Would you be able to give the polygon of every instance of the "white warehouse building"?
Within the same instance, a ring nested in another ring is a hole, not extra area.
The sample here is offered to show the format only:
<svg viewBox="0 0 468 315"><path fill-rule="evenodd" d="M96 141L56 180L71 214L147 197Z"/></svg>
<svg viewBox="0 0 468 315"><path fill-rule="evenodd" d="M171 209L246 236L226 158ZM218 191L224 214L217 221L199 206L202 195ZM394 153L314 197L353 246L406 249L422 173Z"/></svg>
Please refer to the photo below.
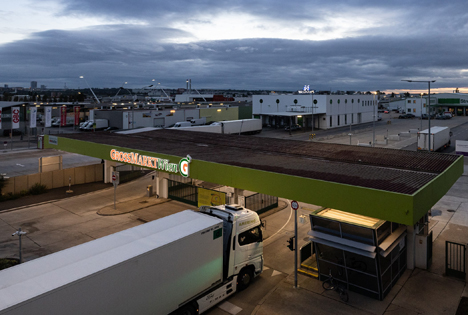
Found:
<svg viewBox="0 0 468 315"><path fill-rule="evenodd" d="M312 116L314 121L313 126L314 129L328 129L370 122L372 122L374 117L377 121L377 113L378 101L376 95L368 94L338 95L296 94L272 94L268 95L253 95L253 116L262 120L263 126L288 126L290 123L312 128Z"/></svg>

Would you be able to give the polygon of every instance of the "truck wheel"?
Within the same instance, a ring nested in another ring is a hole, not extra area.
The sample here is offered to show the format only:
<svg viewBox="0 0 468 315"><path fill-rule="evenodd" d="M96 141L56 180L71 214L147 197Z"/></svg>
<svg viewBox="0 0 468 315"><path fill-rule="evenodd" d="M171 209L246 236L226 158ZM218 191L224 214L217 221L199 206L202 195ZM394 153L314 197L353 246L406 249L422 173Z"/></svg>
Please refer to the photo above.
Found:
<svg viewBox="0 0 468 315"><path fill-rule="evenodd" d="M238 291L241 291L247 288L250 284L253 278L253 275L250 269L242 269L237 279L237 287Z"/></svg>
<svg viewBox="0 0 468 315"><path fill-rule="evenodd" d="M186 304L186 305L182 307L177 311L177 315L197 315L198 313L196 309L190 304Z"/></svg>

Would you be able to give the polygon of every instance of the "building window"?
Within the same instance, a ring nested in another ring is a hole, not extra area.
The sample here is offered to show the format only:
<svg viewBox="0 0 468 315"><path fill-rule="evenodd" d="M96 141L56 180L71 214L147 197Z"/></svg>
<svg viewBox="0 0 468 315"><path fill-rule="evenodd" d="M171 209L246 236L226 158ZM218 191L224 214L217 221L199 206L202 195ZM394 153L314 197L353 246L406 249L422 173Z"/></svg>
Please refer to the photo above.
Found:
<svg viewBox="0 0 468 315"><path fill-rule="evenodd" d="M330 98L330 104L332 104L332 100Z"/></svg>
<svg viewBox="0 0 468 315"><path fill-rule="evenodd" d="M332 126L332 116L330 116L329 120L329 124L331 128Z"/></svg>
<svg viewBox="0 0 468 315"><path fill-rule="evenodd" d="M416 104L416 100L413 100L413 103Z"/></svg>
<svg viewBox="0 0 468 315"><path fill-rule="evenodd" d="M358 98L357 103L360 103L360 99L359 100Z"/></svg>
<svg viewBox="0 0 468 315"><path fill-rule="evenodd" d="M337 103L340 104L340 100L338 98Z"/></svg>
<svg viewBox="0 0 468 315"><path fill-rule="evenodd" d="M345 99L345 104L347 104L347 99Z"/></svg>
<svg viewBox="0 0 468 315"><path fill-rule="evenodd" d="M411 100L408 100L407 103L411 103Z"/></svg>
<svg viewBox="0 0 468 315"><path fill-rule="evenodd" d="M409 107L407 111L409 112L407 113L411 113L411 109Z"/></svg>
<svg viewBox="0 0 468 315"><path fill-rule="evenodd" d="M345 120L345 125L347 125L347 115L344 116Z"/></svg>
<svg viewBox="0 0 468 315"><path fill-rule="evenodd" d="M352 99L351 102L354 103L354 99Z"/></svg>
<svg viewBox="0 0 468 315"><path fill-rule="evenodd" d="M337 118L337 126L340 126L340 115L338 115Z"/></svg>

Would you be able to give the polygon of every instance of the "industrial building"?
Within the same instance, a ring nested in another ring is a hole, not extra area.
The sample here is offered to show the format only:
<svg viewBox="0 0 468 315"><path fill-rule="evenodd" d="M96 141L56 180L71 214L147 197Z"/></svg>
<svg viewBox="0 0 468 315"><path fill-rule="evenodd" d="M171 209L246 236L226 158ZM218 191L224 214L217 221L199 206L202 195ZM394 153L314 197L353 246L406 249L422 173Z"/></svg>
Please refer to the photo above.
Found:
<svg viewBox="0 0 468 315"><path fill-rule="evenodd" d="M324 94L302 93L300 94L284 94L254 95L252 104L254 118L262 119L263 124L267 126L275 126L279 127L291 124L298 124L304 127L319 129L328 129L370 122L376 117L378 101L376 95L370 94Z"/></svg>

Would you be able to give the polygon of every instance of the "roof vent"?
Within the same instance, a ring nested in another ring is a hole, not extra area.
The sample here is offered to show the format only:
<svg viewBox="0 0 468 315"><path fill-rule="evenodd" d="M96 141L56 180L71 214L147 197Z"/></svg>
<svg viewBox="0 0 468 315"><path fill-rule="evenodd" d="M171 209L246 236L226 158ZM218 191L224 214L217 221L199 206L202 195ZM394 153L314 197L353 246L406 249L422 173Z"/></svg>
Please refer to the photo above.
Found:
<svg viewBox="0 0 468 315"><path fill-rule="evenodd" d="M226 205L225 208L230 210L239 211L245 209L242 206L234 204L230 205Z"/></svg>

